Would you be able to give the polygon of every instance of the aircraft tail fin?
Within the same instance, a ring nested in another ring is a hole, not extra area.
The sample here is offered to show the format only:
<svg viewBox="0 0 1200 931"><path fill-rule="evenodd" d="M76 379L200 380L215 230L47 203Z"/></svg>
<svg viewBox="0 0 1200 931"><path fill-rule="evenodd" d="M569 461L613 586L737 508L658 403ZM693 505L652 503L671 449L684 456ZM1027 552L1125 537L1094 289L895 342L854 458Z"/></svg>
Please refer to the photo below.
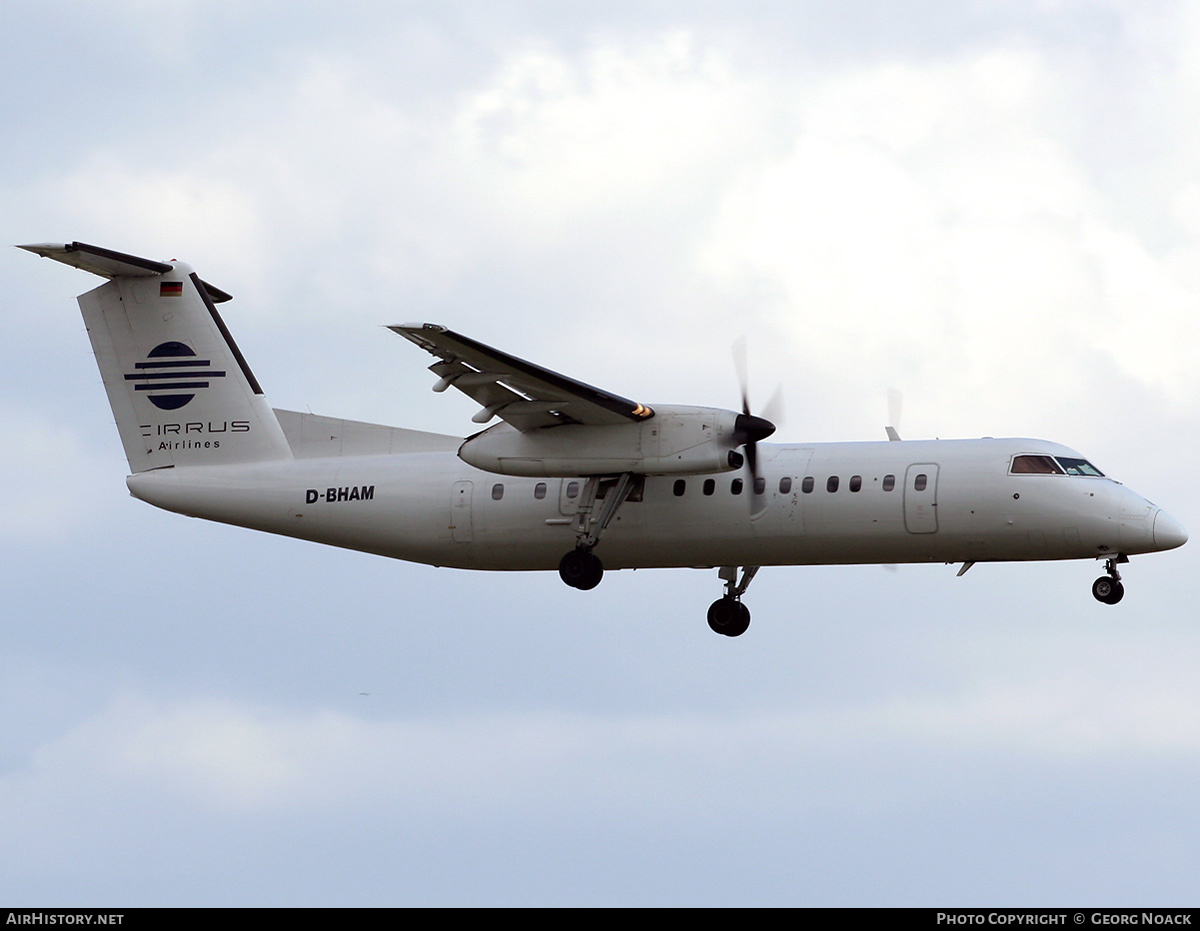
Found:
<svg viewBox="0 0 1200 931"><path fill-rule="evenodd" d="M202 281L186 263L159 262L76 242L67 244L38 244L19 247L112 280L78 299L132 473L158 468L241 463L292 458L290 447L274 413L214 304L232 299L230 295Z"/></svg>

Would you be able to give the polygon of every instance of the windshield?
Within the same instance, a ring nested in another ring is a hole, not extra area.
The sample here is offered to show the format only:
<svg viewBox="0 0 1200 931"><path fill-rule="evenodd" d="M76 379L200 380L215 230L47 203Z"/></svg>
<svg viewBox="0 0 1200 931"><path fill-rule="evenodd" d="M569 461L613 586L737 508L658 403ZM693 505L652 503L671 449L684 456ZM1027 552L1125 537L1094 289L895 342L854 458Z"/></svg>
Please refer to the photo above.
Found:
<svg viewBox="0 0 1200 931"><path fill-rule="evenodd" d="M1103 473L1085 459L1061 457L1057 459L1067 474L1072 475L1103 477Z"/></svg>
<svg viewBox="0 0 1200 931"><path fill-rule="evenodd" d="M1013 458L1010 471L1014 474L1062 474L1063 470L1058 466L1053 457L1046 455L1020 455Z"/></svg>
<svg viewBox="0 0 1200 931"><path fill-rule="evenodd" d="M1085 459L1058 456L1026 454L1013 457L1010 469L1010 474L1044 474L1103 477L1103 473Z"/></svg>

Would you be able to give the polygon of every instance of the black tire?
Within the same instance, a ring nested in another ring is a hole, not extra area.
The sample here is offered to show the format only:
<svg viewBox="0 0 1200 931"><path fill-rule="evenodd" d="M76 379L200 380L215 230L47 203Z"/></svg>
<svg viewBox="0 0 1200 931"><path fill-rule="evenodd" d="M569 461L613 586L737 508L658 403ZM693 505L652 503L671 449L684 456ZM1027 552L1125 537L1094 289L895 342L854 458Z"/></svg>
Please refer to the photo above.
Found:
<svg viewBox="0 0 1200 931"><path fill-rule="evenodd" d="M750 621L750 612L744 605L730 597L724 597L714 602L708 610L707 618L710 628L716 633L732 637L740 636L748 628Z"/></svg>
<svg viewBox="0 0 1200 931"><path fill-rule="evenodd" d="M737 618L733 627L727 632L727 636L736 637L741 635L746 632L750 624L751 616L747 607L742 602L737 602L738 614Z"/></svg>
<svg viewBox="0 0 1200 931"><path fill-rule="evenodd" d="M1124 595L1123 583L1108 576L1104 576L1095 580L1092 586L1092 594L1099 601L1106 604L1114 605L1120 602Z"/></svg>
<svg viewBox="0 0 1200 931"><path fill-rule="evenodd" d="M569 586L584 591L594 589L600 582L603 575L603 566L598 557L586 550L578 549L566 553L560 562L559 570L561 579Z"/></svg>

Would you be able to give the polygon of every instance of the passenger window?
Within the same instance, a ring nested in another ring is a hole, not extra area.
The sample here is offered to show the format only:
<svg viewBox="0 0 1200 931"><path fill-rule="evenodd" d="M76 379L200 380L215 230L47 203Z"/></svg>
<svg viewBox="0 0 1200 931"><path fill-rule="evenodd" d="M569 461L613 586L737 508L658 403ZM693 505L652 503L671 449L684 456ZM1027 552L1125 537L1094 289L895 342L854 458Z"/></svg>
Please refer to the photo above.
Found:
<svg viewBox="0 0 1200 931"><path fill-rule="evenodd" d="M784 476L786 477L781 478L779 482L779 492L782 494L790 494L792 486L792 481L791 477Z"/></svg>
<svg viewBox="0 0 1200 931"><path fill-rule="evenodd" d="M1010 470L1011 474L1062 474L1062 470L1051 456L1037 455L1021 455L1013 458Z"/></svg>
<svg viewBox="0 0 1200 931"><path fill-rule="evenodd" d="M535 485L534 494L535 499L541 500L545 498L547 493L547 484L543 482L540 482Z"/></svg>
<svg viewBox="0 0 1200 931"><path fill-rule="evenodd" d="M801 488L803 493L808 494L813 492L815 485L815 479L811 476L807 476L803 479Z"/></svg>
<svg viewBox="0 0 1200 931"><path fill-rule="evenodd" d="M740 478L736 478L732 480L730 488L731 494L736 495L740 495L743 490L743 480Z"/></svg>
<svg viewBox="0 0 1200 931"><path fill-rule="evenodd" d="M849 490L853 493L860 492L862 485L862 479L861 475L853 475L850 480L849 485Z"/></svg>
<svg viewBox="0 0 1200 931"><path fill-rule="evenodd" d="M673 492L676 497L680 497L684 495L686 488L686 481L683 479L678 479L674 481Z"/></svg>
<svg viewBox="0 0 1200 931"><path fill-rule="evenodd" d="M715 490L715 480L711 479L706 479L703 484L703 494L707 496L713 495Z"/></svg>
<svg viewBox="0 0 1200 931"><path fill-rule="evenodd" d="M828 492L832 493L837 491L839 486L839 476L830 476L827 480L826 488Z"/></svg>
<svg viewBox="0 0 1200 931"><path fill-rule="evenodd" d="M504 487L502 483L493 484L491 495L493 500L497 500L498 501L502 499L504 491Z"/></svg>
<svg viewBox="0 0 1200 931"><path fill-rule="evenodd" d="M754 495L761 495L765 494L766 483L766 479L760 476L754 479L753 487L754 487Z"/></svg>
<svg viewBox="0 0 1200 931"><path fill-rule="evenodd" d="M914 490L919 492L927 489L927 474L921 473L915 477L914 484Z"/></svg>
<svg viewBox="0 0 1200 931"><path fill-rule="evenodd" d="M580 483L577 481L570 481L567 486L566 492L567 498L572 499L578 496L580 489Z"/></svg>
<svg viewBox="0 0 1200 931"><path fill-rule="evenodd" d="M894 490L895 484L895 474L888 474L884 476L882 485L883 491L890 492Z"/></svg>

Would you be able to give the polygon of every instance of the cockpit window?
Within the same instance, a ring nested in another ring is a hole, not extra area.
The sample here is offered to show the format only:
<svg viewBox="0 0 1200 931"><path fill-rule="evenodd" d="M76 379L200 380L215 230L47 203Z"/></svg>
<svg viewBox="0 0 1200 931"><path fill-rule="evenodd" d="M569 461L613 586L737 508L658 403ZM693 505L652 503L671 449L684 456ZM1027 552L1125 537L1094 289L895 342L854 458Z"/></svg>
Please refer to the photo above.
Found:
<svg viewBox="0 0 1200 931"><path fill-rule="evenodd" d="M1063 474L1063 470L1055 461L1053 457L1046 455L1021 455L1013 457L1010 474Z"/></svg>
<svg viewBox="0 0 1200 931"><path fill-rule="evenodd" d="M1068 475L1074 475L1103 477L1103 473L1086 460L1083 459L1063 457L1059 456L1058 461Z"/></svg>

